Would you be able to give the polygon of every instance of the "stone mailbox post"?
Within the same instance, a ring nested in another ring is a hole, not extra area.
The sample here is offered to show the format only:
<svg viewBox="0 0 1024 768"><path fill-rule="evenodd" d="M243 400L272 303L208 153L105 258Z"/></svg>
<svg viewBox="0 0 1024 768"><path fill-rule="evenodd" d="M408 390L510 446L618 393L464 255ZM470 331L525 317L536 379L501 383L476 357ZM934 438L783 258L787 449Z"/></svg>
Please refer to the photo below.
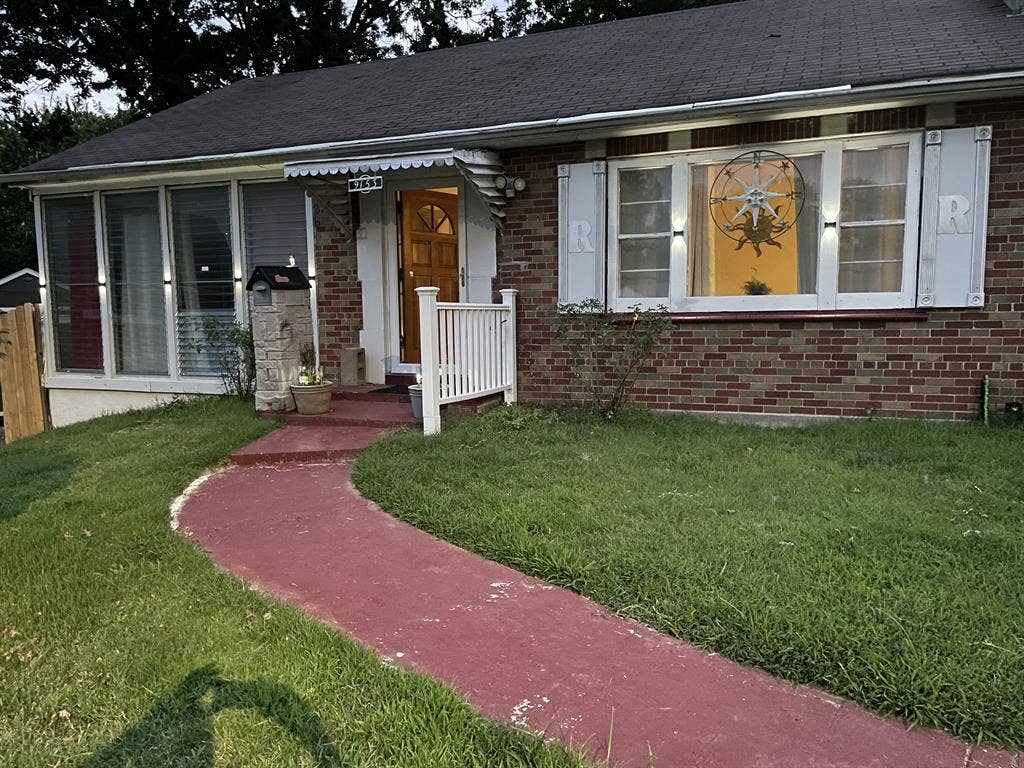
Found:
<svg viewBox="0 0 1024 768"><path fill-rule="evenodd" d="M255 404L258 411L289 411L294 409L294 402L289 388L290 384L296 382L300 366L300 349L313 340L309 281L299 268L282 266L262 266L255 269L247 284L251 324L255 350L256 382Z"/></svg>

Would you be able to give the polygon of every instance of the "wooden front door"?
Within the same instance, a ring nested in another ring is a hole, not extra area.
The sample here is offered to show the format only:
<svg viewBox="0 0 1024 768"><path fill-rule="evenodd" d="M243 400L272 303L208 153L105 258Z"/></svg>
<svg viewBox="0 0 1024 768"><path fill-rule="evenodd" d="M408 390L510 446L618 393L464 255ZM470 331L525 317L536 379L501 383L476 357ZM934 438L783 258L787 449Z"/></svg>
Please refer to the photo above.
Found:
<svg viewBox="0 0 1024 768"><path fill-rule="evenodd" d="M401 192L401 250L400 259L402 271L401 289L402 327L402 362L420 363L419 304L415 288L433 286L440 288L438 302L454 302L459 300L458 195L426 190Z"/></svg>

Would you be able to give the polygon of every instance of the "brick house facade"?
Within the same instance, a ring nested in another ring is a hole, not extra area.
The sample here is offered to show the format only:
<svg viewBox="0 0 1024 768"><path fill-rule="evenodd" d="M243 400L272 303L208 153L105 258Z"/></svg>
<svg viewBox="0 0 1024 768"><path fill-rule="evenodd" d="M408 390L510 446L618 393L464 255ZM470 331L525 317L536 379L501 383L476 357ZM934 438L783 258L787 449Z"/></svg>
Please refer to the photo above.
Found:
<svg viewBox="0 0 1024 768"><path fill-rule="evenodd" d="M635 400L654 409L843 417L880 416L938 419L969 419L977 416L983 376L990 376L992 401L997 407L1024 394L1024 101L962 103L955 112L957 126L993 125L986 273L986 304L982 310L870 310L673 316L673 327L636 383ZM498 237L498 274L493 287L519 289L518 354L520 397L527 402L560 403L581 397L568 368L566 353L555 340L558 287L557 243L558 239L557 165L584 160L585 146L579 143L503 152L502 161L508 173L526 179L528 191L507 203L505 227ZM357 345L362 314L354 248L329 221L317 218L318 301L322 355L327 364L336 363L341 347ZM693 132L693 141L702 146L814 136L821 129L818 118L730 126ZM925 127L923 107L849 114L848 131L857 132ZM661 151L668 145L664 133L608 142L608 152Z"/></svg>
<svg viewBox="0 0 1024 768"><path fill-rule="evenodd" d="M1024 391L1024 101L965 103L956 108L956 125L992 124L993 135L986 271L986 305L982 311L885 310L826 313L819 320L810 313L766 313L756 316L674 317L672 330L636 383L635 400L654 409L743 413L854 417L868 415L940 419L971 419L978 414L982 378L989 374L993 404L1019 399ZM561 403L581 396L567 365L567 353L556 344L558 206L556 166L584 160L583 143L550 147L517 149L501 156L509 174L526 179L528 192L509 202L505 227L498 240L498 275L493 289L519 289L519 392L527 402ZM330 221L317 217L318 299L322 356L328 365L337 363L342 347L357 345L362 314L354 247ZM725 127L696 134L701 146L815 136L820 122L814 118ZM924 127L924 108L852 113L847 120L851 133ZM662 133L609 143L609 151L662 151L668 145Z"/></svg>
<svg viewBox="0 0 1024 768"><path fill-rule="evenodd" d="M877 3L771 5L781 45L800 54L799 65L751 74L746 60L761 52L761 27L746 3L732 3L346 67L245 80L2 176L30 192L35 210L44 326L44 379L56 425L189 394L222 392L212 352L195 344L201 324L249 321L245 278L257 266L293 264L311 279L317 355L330 377L342 363L344 348L362 347L367 381L385 386L422 369L420 318L433 333L440 317L412 291L437 288L442 311L478 312L504 289L518 290L518 398L552 404L582 397L557 340L557 302L593 297L620 312L635 304L671 307L671 328L637 381L634 399L657 410L833 417L877 416L967 420L977 415L985 376L995 410L1024 397L1024 77L1019 23L996 4L943 0L941 10L910 0L892 0L881 24ZM462 362L426 360L441 377L481 380L484 367L462 351ZM428 109L408 82L447 84L452 70L470 74L455 88L433 88ZM844 30L841 46L806 46L824 28ZM762 157L774 157L782 176L759 177ZM725 41L746 51L729 59L710 56ZM517 396L508 379L502 347L501 391ZM484 336L507 345L512 339L488 327ZM427 198L444 216L423 213Z"/></svg>
<svg viewBox="0 0 1024 768"><path fill-rule="evenodd" d="M675 316L672 329L636 383L635 400L655 409L741 413L855 417L868 415L938 419L968 419L977 417L983 376L990 375L993 404L1024 398L1024 101L963 103L956 110L957 126L992 124L993 134L986 270L986 304L982 311L846 311L816 318L813 313L771 313L755 317L736 315L704 319ZM503 157L510 173L527 178L529 193L509 203L505 230L499 237L498 288L519 288L519 391L524 400L541 403L563 402L581 396L572 382L565 351L555 342L557 290L557 165L583 159L583 144L511 151ZM924 109L850 114L851 132L923 127ZM715 143L786 136L805 139L808 121L800 121L801 132L766 123L716 130Z"/></svg>

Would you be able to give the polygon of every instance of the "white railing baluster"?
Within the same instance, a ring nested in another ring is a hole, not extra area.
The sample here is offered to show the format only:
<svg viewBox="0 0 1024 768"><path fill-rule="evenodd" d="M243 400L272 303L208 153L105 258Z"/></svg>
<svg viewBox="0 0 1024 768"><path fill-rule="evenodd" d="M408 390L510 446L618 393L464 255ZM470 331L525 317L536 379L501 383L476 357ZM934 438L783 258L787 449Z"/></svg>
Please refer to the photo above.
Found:
<svg viewBox="0 0 1024 768"><path fill-rule="evenodd" d="M503 304L482 304L437 302L438 287L416 288L419 297L422 386L425 434L435 434L440 431L440 405L501 393L507 403L517 402L516 367L516 291L511 289L501 290Z"/></svg>

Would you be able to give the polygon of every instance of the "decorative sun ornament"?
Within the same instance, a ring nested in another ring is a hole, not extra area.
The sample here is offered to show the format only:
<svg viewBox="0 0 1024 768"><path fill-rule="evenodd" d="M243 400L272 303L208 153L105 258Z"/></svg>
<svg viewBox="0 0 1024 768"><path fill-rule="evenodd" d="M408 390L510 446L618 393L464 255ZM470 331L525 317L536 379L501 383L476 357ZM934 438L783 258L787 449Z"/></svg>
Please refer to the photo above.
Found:
<svg viewBox="0 0 1024 768"><path fill-rule="evenodd" d="M712 218L719 230L738 242L736 251L748 244L752 246L757 256L762 256L762 245L782 246L775 238L792 227L802 210L805 197L803 178L796 164L784 155L769 150L757 150L740 155L723 167L717 175L710 189L709 200Z"/></svg>

